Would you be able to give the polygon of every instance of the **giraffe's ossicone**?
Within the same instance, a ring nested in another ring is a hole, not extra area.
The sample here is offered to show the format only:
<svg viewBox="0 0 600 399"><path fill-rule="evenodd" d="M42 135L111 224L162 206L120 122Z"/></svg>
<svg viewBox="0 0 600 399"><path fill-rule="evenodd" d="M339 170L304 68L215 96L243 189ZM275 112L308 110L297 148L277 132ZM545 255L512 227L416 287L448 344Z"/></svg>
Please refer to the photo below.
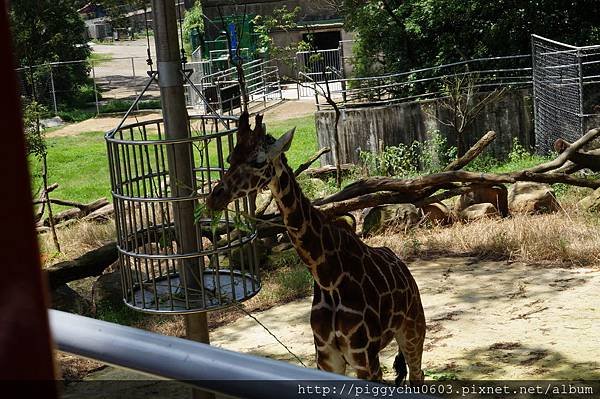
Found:
<svg viewBox="0 0 600 399"><path fill-rule="evenodd" d="M230 167L208 197L207 206L215 210L224 209L233 200L268 187L275 198L292 243L314 278L314 296L310 322L313 331L318 368L344 374L348 365L355 369L359 378L380 380L382 376L378 353L394 339L400 348L394 366L398 374L397 383L407 376L406 363L410 372L410 383L420 383L424 377L421 367L423 344L425 333L425 318L417 285L408 268L388 247L369 247L350 229L329 219L311 204L303 194L287 161L284 153L290 147L294 130L287 132L279 140L265 134L261 115L256 116L255 128L251 130L248 113L244 112L240 118L236 145L229 157Z"/></svg>

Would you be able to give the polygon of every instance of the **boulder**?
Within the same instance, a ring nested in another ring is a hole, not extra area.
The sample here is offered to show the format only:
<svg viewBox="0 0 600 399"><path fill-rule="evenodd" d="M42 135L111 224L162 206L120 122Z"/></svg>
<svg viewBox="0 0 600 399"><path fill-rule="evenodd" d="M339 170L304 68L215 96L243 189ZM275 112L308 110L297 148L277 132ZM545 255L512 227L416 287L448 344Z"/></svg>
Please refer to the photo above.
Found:
<svg viewBox="0 0 600 399"><path fill-rule="evenodd" d="M89 313L91 309L91 305L89 301L66 284L63 284L51 292L51 307L54 309L76 314L80 314L84 315Z"/></svg>
<svg viewBox="0 0 600 399"><path fill-rule="evenodd" d="M103 274L94 282L92 291L93 293L92 300L95 307L109 305L114 308L116 308L123 305L123 297L121 285L121 277L120 270Z"/></svg>
<svg viewBox="0 0 600 399"><path fill-rule="evenodd" d="M262 190L264 191L259 192L256 197L256 208L258 209L262 208L262 207L266 201L268 201L271 196L271 195L270 191L266 190ZM265 212L265 214L277 213L278 212L278 208L275 200L273 199L267 208Z"/></svg>
<svg viewBox="0 0 600 399"><path fill-rule="evenodd" d="M421 209L422 214L423 214L426 220L433 224L442 225L451 223L451 219L450 212L447 206L442 203L434 203L423 206Z"/></svg>
<svg viewBox="0 0 600 399"><path fill-rule="evenodd" d="M589 195L584 198L578 202L579 209L585 210L593 212L600 212L600 188L594 191Z"/></svg>
<svg viewBox="0 0 600 399"><path fill-rule="evenodd" d="M472 205L460 211L458 215L461 220L466 221L472 221L480 219L486 217L496 217L500 215L497 209L493 204L489 203L481 203Z"/></svg>
<svg viewBox="0 0 600 399"><path fill-rule="evenodd" d="M508 198L509 202L509 207L512 212L533 213L550 213L559 211L561 209L559 204L551 187L547 184L528 182L518 182L510 187Z"/></svg>
<svg viewBox="0 0 600 399"><path fill-rule="evenodd" d="M494 185L494 186L478 184L472 184L469 191L461 195L456 205L456 210L458 213L472 205L476 204L489 203L493 204L502 216L504 217L508 216L509 211L508 202L508 193L506 188L502 185Z"/></svg>
<svg viewBox="0 0 600 399"><path fill-rule="evenodd" d="M231 252L229 259L230 265L235 269L241 269L243 263L244 268L248 269L248 263L249 259L253 259L253 253L251 244L246 244L242 246L234 248ZM258 267L266 262L269 250L265 244L262 240L255 240L255 244L256 258L258 261Z"/></svg>
<svg viewBox="0 0 600 399"><path fill-rule="evenodd" d="M418 209L412 204L394 204L375 207L369 210L364 219L363 226L363 236L380 234L389 229L403 230L417 223L420 219Z"/></svg>

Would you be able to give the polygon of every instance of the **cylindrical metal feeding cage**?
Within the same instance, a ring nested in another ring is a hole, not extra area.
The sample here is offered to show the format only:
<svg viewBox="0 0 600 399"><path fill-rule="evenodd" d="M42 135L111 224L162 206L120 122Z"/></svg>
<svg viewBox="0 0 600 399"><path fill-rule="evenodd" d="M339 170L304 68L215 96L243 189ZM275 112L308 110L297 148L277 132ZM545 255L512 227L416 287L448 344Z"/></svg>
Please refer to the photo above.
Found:
<svg viewBox="0 0 600 399"><path fill-rule="evenodd" d="M220 216L209 215L204 208L204 201L214 185L226 171L225 160L235 144L237 118L201 115L189 117L190 137L183 139L166 139L163 120L159 119L125 125L107 133L106 138L108 151L124 303L130 307L144 312L181 314L219 309L250 298L260 290L261 285L255 244L256 236L255 224L251 222L255 207L248 197L235 200ZM187 233L179 228L175 219L176 207L194 206L195 250L184 252L178 243ZM172 170L182 162L171 162L183 145L188 152L194 185L188 191L192 195L176 196L178 182L172 180L180 171Z"/></svg>

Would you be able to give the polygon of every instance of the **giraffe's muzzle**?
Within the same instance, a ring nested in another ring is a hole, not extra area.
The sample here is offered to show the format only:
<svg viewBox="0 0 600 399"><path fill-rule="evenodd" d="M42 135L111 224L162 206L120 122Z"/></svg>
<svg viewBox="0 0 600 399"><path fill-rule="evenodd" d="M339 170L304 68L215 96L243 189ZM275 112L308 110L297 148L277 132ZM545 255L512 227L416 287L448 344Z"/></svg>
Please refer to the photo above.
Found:
<svg viewBox="0 0 600 399"><path fill-rule="evenodd" d="M223 182L219 182L213 189L207 198L206 204L208 208L214 211L219 211L225 209L229 203L232 199L229 190L227 190L225 185Z"/></svg>

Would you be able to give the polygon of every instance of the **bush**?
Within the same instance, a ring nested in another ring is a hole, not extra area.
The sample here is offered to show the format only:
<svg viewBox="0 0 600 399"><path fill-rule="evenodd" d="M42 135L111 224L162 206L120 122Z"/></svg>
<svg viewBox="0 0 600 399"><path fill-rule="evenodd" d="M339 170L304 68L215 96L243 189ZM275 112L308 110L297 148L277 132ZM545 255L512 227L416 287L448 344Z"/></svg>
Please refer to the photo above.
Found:
<svg viewBox="0 0 600 399"><path fill-rule="evenodd" d="M63 121L68 122L78 122L92 118L97 114L92 111L83 110L79 109L64 108L58 110L58 115Z"/></svg>
<svg viewBox="0 0 600 399"><path fill-rule="evenodd" d="M100 113L104 113L125 112L130 108L133 103L133 100L112 100L107 103L100 106ZM160 100L147 100L145 101L140 101L138 104L139 109L160 109L161 105Z"/></svg>
<svg viewBox="0 0 600 399"><path fill-rule="evenodd" d="M456 148L448 146L445 138L437 130L430 133L430 139L422 142L415 141L409 146L402 143L396 146L388 146L380 153L374 153L367 151L360 151L359 156L361 162L369 175L404 176L410 176L415 175L421 172L428 173L434 173L439 171L453 159L456 157Z"/></svg>

